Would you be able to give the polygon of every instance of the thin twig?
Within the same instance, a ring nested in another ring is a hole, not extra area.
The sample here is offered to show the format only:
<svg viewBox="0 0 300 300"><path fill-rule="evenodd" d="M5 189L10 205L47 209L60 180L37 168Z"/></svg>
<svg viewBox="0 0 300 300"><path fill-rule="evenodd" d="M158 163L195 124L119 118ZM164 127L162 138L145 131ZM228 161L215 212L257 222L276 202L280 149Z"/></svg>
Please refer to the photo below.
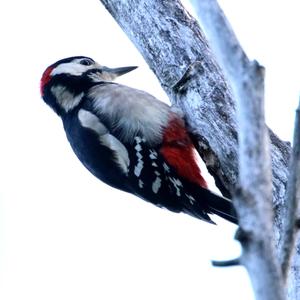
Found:
<svg viewBox="0 0 300 300"><path fill-rule="evenodd" d="M300 100L296 112L294 129L293 146L293 150L291 159L290 164L290 175L287 187L286 198L286 209L283 220L283 230L282 228L283 235L281 243L281 263L283 276L285 281L287 281L289 266L290 268L291 259L295 246L297 229L299 229L297 225L298 217L298 204L300 196Z"/></svg>
<svg viewBox="0 0 300 300"><path fill-rule="evenodd" d="M213 260L212 263L213 266L218 267L228 267L237 266L241 265L240 260L240 258L237 258L235 259L223 261L217 261Z"/></svg>

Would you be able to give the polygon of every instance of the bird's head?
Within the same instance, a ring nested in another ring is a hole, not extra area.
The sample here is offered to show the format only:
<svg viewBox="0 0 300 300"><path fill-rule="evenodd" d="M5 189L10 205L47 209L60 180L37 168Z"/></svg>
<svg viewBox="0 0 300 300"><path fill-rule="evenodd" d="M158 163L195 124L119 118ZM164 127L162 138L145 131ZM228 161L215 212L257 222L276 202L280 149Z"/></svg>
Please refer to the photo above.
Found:
<svg viewBox="0 0 300 300"><path fill-rule="evenodd" d="M76 107L81 101L87 90L99 82L111 82L117 77L129 72L137 68L135 66L115 68L109 68L99 64L89 57L80 56L76 56L63 59L58 61L46 68L41 78L40 89L41 95L44 101L59 115L68 112Z"/></svg>

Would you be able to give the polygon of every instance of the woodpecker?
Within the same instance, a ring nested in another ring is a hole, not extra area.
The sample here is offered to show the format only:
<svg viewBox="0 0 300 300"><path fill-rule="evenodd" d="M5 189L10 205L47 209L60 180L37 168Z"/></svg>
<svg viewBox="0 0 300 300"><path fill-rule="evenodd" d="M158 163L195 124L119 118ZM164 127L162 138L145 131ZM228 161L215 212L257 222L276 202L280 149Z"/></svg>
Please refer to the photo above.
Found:
<svg viewBox="0 0 300 300"><path fill-rule="evenodd" d="M187 130L182 116L171 107L146 92L114 82L115 78L136 69L136 67L109 68L99 64L89 57L81 56L75 56L60 60L49 66L44 72L41 79L40 89L42 98L61 118L66 135L73 150L84 166L96 177L112 187L132 194L156 205L174 212L183 212L207 222L214 223L208 215L216 214L233 223L238 223L231 201L215 194L209 190L206 182L201 173L196 157L196 151Z"/></svg>

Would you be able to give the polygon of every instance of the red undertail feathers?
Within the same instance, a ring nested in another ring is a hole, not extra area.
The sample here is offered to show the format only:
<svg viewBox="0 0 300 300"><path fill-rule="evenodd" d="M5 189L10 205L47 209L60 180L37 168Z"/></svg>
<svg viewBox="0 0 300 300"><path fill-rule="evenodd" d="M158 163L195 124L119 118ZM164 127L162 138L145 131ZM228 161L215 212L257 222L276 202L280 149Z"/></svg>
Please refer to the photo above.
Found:
<svg viewBox="0 0 300 300"><path fill-rule="evenodd" d="M196 159L196 151L192 142L188 134L183 120L175 116L169 121L168 125L169 126L165 128L163 138L163 145L160 151L168 163L177 171L179 175L199 185L204 188L208 187L206 182L204 178L202 177L200 169Z"/></svg>

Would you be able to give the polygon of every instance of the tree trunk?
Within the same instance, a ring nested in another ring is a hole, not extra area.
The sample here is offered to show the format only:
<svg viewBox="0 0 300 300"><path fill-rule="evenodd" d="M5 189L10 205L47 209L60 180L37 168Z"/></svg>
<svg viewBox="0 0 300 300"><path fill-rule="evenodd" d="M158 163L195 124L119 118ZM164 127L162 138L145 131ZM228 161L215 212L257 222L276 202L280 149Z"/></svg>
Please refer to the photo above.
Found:
<svg viewBox="0 0 300 300"><path fill-rule="evenodd" d="M192 133L196 135L199 143L199 152L224 195L232 194L237 183L238 169L238 146L235 104L232 94L221 70L210 48L204 35L195 19L184 9L180 2L176 0L168 1L154 0L150 1L128 0L116 0L112 1L102 0L101 1L141 53L151 69L158 78L161 85L169 97L172 103L183 110ZM278 138L273 132L269 130L272 144L273 186L274 205L283 205L287 179L287 167L291 149L289 145ZM179 89L176 85L189 67L193 68L196 72L184 80Z"/></svg>
<svg viewBox="0 0 300 300"><path fill-rule="evenodd" d="M185 117L191 133L194 135L198 150L208 169L215 179L217 185L224 196L232 196L237 185L238 175L238 138L236 114L236 104L233 98L232 93L200 27L196 20L186 11L178 0L153 0L149 1L133 0L100 0L103 4L138 49L156 76L172 103L183 111ZM268 128L271 144L273 206L275 210L275 243L279 244L282 225L282 215L284 210L286 186L288 177L288 162L290 157L291 149L289 144L280 139ZM294 258L299 261L299 255Z"/></svg>

